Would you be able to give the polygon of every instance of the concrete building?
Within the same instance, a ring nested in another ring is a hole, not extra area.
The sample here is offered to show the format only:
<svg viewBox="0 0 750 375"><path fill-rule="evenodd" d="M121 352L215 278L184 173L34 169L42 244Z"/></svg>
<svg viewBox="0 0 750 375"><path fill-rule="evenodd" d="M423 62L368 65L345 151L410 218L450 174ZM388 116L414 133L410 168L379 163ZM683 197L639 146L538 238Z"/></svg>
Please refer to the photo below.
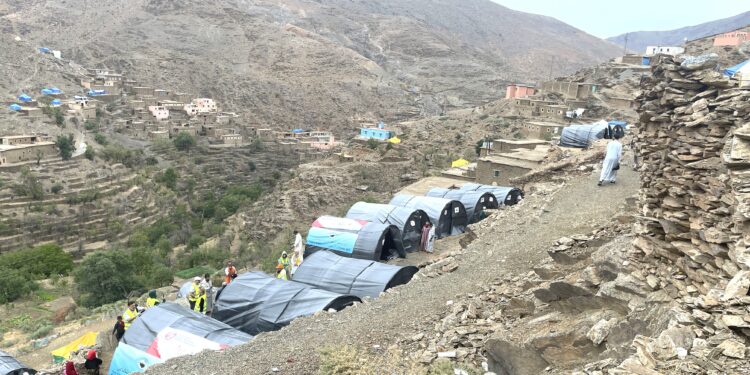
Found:
<svg viewBox="0 0 750 375"><path fill-rule="evenodd" d="M169 111L168 109L162 106L149 106L148 109L152 116L158 121L165 121L169 119L170 118Z"/></svg>
<svg viewBox="0 0 750 375"><path fill-rule="evenodd" d="M161 89L155 89L153 95L158 99L165 99L169 97L169 91Z"/></svg>
<svg viewBox="0 0 750 375"><path fill-rule="evenodd" d="M521 127L521 132L526 138L543 140L550 139L554 137L559 136L563 129L566 125L562 124L547 122L528 122Z"/></svg>
<svg viewBox="0 0 750 375"><path fill-rule="evenodd" d="M141 86L139 87L134 87L132 88L133 92L136 97L147 97L145 96L153 97L154 95L154 88L150 87Z"/></svg>
<svg viewBox="0 0 750 375"><path fill-rule="evenodd" d="M305 144L314 149L327 150L334 148L338 145L332 133L327 131L312 131L308 132L307 136L301 139L300 143Z"/></svg>
<svg viewBox="0 0 750 375"><path fill-rule="evenodd" d="M536 91L534 87L530 85L518 84L511 84L506 87L506 94L505 98L508 99L518 98L522 98L534 95Z"/></svg>
<svg viewBox="0 0 750 375"><path fill-rule="evenodd" d="M185 103L183 102L179 102L171 100L158 100L157 103L158 106L161 106L169 110L179 111L180 110L184 107Z"/></svg>
<svg viewBox="0 0 750 375"><path fill-rule="evenodd" d="M213 99L207 98L198 98L192 100L191 103L186 104L184 107L185 112L190 116L194 116L201 113L214 113L218 111L217 104Z"/></svg>
<svg viewBox="0 0 750 375"><path fill-rule="evenodd" d="M177 102L188 103L192 102L192 98L190 94L180 92L176 92L171 94L171 99Z"/></svg>
<svg viewBox="0 0 750 375"><path fill-rule="evenodd" d="M616 58L615 61L616 62L624 64L637 65L642 65L642 61L643 55L637 54L626 54L626 55Z"/></svg>
<svg viewBox="0 0 750 375"><path fill-rule="evenodd" d="M42 109L37 107L22 107L20 111L20 112L28 117L33 118L40 118L44 116Z"/></svg>
<svg viewBox="0 0 750 375"><path fill-rule="evenodd" d="M58 155L57 149L54 142L42 141L38 136L28 135L19 135L17 136L6 136L0 137L0 166L11 164L51 158Z"/></svg>
<svg viewBox="0 0 750 375"><path fill-rule="evenodd" d="M386 141L394 136L396 134L391 130L380 128L360 128L359 138L366 140L373 139L382 141Z"/></svg>
<svg viewBox="0 0 750 375"><path fill-rule="evenodd" d="M685 48L678 46L647 46L645 56L651 56L659 54L664 54L668 55L675 56L685 53Z"/></svg>
<svg viewBox="0 0 750 375"><path fill-rule="evenodd" d="M748 40L748 32L740 31L732 31L715 36L713 42L713 46L738 46L744 42Z"/></svg>
<svg viewBox="0 0 750 375"><path fill-rule="evenodd" d="M486 156L478 159L476 169L476 182L481 184L498 185L509 185L512 178L519 177L539 168L549 149L549 146L538 146L532 150L524 149L518 149L512 152Z"/></svg>

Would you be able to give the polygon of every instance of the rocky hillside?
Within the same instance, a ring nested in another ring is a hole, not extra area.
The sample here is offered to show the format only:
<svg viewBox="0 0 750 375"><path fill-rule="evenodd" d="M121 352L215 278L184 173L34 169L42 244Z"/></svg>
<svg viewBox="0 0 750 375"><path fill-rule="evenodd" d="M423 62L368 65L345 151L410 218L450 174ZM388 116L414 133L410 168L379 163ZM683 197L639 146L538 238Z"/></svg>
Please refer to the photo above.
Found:
<svg viewBox="0 0 750 375"><path fill-rule="evenodd" d="M116 68L145 82L216 98L229 109L250 114L253 121L263 126L304 127L344 127L355 117L391 119L426 114L439 114L443 110L480 104L503 95L505 82L518 80L531 81L570 71L616 55L619 48L551 18L513 11L486 0L456 1L437 0L399 1L288 0L222 1L217 3L191 0L101 1L94 3L85 0L20 2L0 0L0 27L7 33L16 33L39 44L62 50L64 55L89 65Z"/></svg>
<svg viewBox="0 0 750 375"><path fill-rule="evenodd" d="M648 45L682 45L685 39L692 40L723 32L730 31L746 26L750 23L750 11L731 17L677 29L664 31L637 31L608 38L606 39L620 45L625 45L625 35L628 35L627 48L637 52L643 52Z"/></svg>

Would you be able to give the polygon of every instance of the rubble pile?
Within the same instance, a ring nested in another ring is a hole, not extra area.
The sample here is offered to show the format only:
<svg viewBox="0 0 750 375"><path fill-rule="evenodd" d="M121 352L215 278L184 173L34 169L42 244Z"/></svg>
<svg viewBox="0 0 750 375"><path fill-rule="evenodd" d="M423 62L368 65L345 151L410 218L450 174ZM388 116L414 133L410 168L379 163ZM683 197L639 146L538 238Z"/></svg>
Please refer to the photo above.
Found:
<svg viewBox="0 0 750 375"><path fill-rule="evenodd" d="M737 88L717 70L718 57L712 54L697 57L667 58L654 68L652 77L644 80L641 100L638 141L642 162L640 199L642 211L635 229L637 237L633 245L655 264L645 278L650 288L665 288L684 310L668 329L655 339L640 337L632 343L638 353L623 364L626 368L641 366L653 371L663 359L648 352L655 346L676 348L676 356L684 360L682 366L693 366L709 373L719 371L749 371L746 358L750 335L750 229L750 102L750 91ZM737 359L743 368L735 367L727 359Z"/></svg>

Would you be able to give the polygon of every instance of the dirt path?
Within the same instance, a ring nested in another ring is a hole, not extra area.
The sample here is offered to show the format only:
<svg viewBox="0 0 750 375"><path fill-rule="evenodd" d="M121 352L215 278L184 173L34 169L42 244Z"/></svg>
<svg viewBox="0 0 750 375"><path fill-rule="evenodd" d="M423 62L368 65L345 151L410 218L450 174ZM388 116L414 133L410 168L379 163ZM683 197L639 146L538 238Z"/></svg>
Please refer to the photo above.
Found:
<svg viewBox="0 0 750 375"><path fill-rule="evenodd" d="M572 178L551 197L545 197L543 193L531 194L521 205L504 211L486 220L495 220L493 228L474 241L458 259L459 268L455 271L435 278L420 278L372 302L358 305L340 312L299 319L280 331L261 334L249 344L220 353L204 353L188 358L181 358L149 369L148 374L193 374L218 373L240 372L256 374L271 373L274 367L287 374L308 374L317 372L319 358L316 351L322 347L346 344L354 344L365 348L375 345L385 348L397 342L399 337L409 337L421 330L431 329L437 313L446 308L446 302L461 293L472 293L497 274L510 271L523 276L531 267L546 256L546 251L556 239L568 235L586 232L609 221L613 212L629 197L636 193L638 188L637 174L628 167L623 167L618 184L596 187L598 173Z"/></svg>

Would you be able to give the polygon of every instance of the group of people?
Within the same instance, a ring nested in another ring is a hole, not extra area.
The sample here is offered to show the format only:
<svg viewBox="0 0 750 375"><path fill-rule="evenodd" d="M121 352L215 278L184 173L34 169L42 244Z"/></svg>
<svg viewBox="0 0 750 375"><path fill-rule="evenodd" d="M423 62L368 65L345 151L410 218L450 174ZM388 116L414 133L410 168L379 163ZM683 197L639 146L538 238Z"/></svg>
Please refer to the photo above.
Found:
<svg viewBox="0 0 750 375"><path fill-rule="evenodd" d="M100 368L102 364L102 360L97 356L97 351L92 349L87 352L86 359L83 367L86 371L85 373L89 375L100 375ZM71 361L67 361L64 368L63 375L80 375L76 369L75 364Z"/></svg>
<svg viewBox="0 0 750 375"><path fill-rule="evenodd" d="M209 274L205 274L203 278L197 276L193 279L192 288L188 294L187 299L191 310L204 314L210 313L213 303L213 286ZM232 264L229 261L228 267Z"/></svg>
<svg viewBox="0 0 750 375"><path fill-rule="evenodd" d="M292 248L292 257L284 250L277 261L276 270L276 278L284 280L288 280L291 279L297 268L300 266L304 259L304 245L301 234L296 229L294 232L294 242Z"/></svg>
<svg viewBox="0 0 750 375"><path fill-rule="evenodd" d="M158 299L156 290L150 290L147 296L145 308L139 307L136 301L128 301L126 308L122 315L118 316L112 332L115 336L118 342L122 339L126 331L142 312L147 309L156 306L165 301L164 299L160 300Z"/></svg>

